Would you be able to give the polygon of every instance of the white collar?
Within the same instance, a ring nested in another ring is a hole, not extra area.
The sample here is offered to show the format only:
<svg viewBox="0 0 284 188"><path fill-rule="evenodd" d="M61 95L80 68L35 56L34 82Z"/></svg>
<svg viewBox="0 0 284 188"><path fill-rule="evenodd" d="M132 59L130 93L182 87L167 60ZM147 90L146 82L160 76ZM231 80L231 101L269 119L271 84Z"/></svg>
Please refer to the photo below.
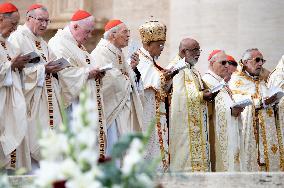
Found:
<svg viewBox="0 0 284 188"><path fill-rule="evenodd" d="M220 82L224 79L222 78L218 75L209 69L205 74L209 74L219 82Z"/></svg>
<svg viewBox="0 0 284 188"><path fill-rule="evenodd" d="M102 46L106 47L112 52L118 55L122 55L122 50L113 45L111 42L103 38L99 41L98 46Z"/></svg>

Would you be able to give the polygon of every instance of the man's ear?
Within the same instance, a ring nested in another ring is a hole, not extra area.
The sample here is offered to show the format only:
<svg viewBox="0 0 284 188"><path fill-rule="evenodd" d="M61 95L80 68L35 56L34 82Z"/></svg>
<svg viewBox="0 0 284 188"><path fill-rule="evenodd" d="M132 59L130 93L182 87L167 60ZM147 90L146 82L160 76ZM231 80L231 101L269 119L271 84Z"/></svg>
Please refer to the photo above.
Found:
<svg viewBox="0 0 284 188"><path fill-rule="evenodd" d="M0 14L0 22L2 23L4 19L4 15L2 14Z"/></svg>
<svg viewBox="0 0 284 188"><path fill-rule="evenodd" d="M247 65L247 60L243 60L245 61L241 60L241 62L243 65Z"/></svg>
<svg viewBox="0 0 284 188"><path fill-rule="evenodd" d="M77 30L79 28L78 24L74 24L73 28L75 29L73 30Z"/></svg>

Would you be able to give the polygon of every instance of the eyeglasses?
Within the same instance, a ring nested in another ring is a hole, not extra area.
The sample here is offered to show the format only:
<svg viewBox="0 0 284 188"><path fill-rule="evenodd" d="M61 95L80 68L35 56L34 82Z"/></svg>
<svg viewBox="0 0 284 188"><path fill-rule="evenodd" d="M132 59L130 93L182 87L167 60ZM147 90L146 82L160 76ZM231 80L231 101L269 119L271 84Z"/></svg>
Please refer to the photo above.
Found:
<svg viewBox="0 0 284 188"><path fill-rule="evenodd" d="M227 64L229 64L229 62L227 61L220 61L219 63L224 66Z"/></svg>
<svg viewBox="0 0 284 188"><path fill-rule="evenodd" d="M202 49L196 48L192 49L185 49L185 51L190 51L195 53L198 52L202 52Z"/></svg>
<svg viewBox="0 0 284 188"><path fill-rule="evenodd" d="M233 61L228 61L228 64L236 67L238 66L238 63Z"/></svg>
<svg viewBox="0 0 284 188"><path fill-rule="evenodd" d="M265 63L267 61L262 58L258 57L255 58L251 59L247 59L249 60L253 60L257 63L259 63L261 61L263 63Z"/></svg>
<svg viewBox="0 0 284 188"><path fill-rule="evenodd" d="M47 24L51 23L51 20L42 18L37 18L30 16L29 17L34 19L40 22L41 23L47 23Z"/></svg>
<svg viewBox="0 0 284 188"><path fill-rule="evenodd" d="M164 44L160 44L159 46L162 50L164 48Z"/></svg>

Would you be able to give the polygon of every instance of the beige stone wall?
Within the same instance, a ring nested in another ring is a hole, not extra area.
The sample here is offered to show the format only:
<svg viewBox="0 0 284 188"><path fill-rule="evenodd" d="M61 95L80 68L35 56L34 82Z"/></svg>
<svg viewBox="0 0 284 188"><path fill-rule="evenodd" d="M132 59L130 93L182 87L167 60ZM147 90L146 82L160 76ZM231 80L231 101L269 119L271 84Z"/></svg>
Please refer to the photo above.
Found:
<svg viewBox="0 0 284 188"><path fill-rule="evenodd" d="M160 58L160 63L166 65L176 54L179 41L184 37L189 36L198 40L203 50L197 67L201 72L205 72L208 65L207 58L209 53L216 48L223 49L229 54L233 55L238 61L246 48L257 47L262 51L267 62L266 67L271 70L274 68L284 51L283 49L284 39L283 35L284 31L284 1L276 0L251 0L247 1L243 0L143 0L145 1L137 0L12 0L20 9L20 11L23 19L26 8L31 4L35 2L63 2L68 7L70 6L74 8L75 5L79 8L85 7L93 13L97 20L97 28L94 33L94 37L90 40L87 46L89 50L93 49L103 33L103 27L106 20L115 18L123 20L130 28L132 41L140 42L138 27L152 16L166 24L168 28L168 35L165 49ZM47 34L47 40L57 30L50 30ZM48 6L55 7L49 3Z"/></svg>
<svg viewBox="0 0 284 188"><path fill-rule="evenodd" d="M140 25L141 25L150 19L150 15L162 22L168 26L170 25L169 23L170 13L169 15L170 5L170 0L117 0L113 0L113 18L117 18L122 20L126 23L129 28L131 32L131 40L135 42L141 42L138 29ZM161 56L159 62L164 65L168 64L169 58L169 48L170 46L167 41L164 51Z"/></svg>
<svg viewBox="0 0 284 188"><path fill-rule="evenodd" d="M262 0L252 0L248 1L242 0L213 0L171 0L170 19L170 43L171 57L175 52L178 46L178 42L182 37L189 36L193 37L199 41L202 49L203 49L198 66L202 73L207 69L207 58L209 53L215 48L223 49L228 53L233 55L238 61L240 58L242 53L248 48L257 47L263 52L264 57L267 61L266 67L271 70L274 68L284 51L283 47L284 41L283 32L284 34L284 10L284 1L272 0L268 1Z"/></svg>

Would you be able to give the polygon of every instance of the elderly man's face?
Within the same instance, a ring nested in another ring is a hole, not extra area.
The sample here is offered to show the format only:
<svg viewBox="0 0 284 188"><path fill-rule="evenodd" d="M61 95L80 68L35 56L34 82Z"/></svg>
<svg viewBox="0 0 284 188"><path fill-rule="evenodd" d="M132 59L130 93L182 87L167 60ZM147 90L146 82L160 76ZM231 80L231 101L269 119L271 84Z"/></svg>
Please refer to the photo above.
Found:
<svg viewBox="0 0 284 188"><path fill-rule="evenodd" d="M193 42L189 44L185 50L184 48L185 60L186 62L192 65L196 64L198 61L200 54L200 47L198 42Z"/></svg>
<svg viewBox="0 0 284 188"><path fill-rule="evenodd" d="M5 38L9 37L12 32L15 31L19 22L20 16L18 12L13 12L12 14L8 16L0 15L0 26L2 31L1 33L4 38Z"/></svg>
<svg viewBox="0 0 284 188"><path fill-rule="evenodd" d="M251 58L243 62L245 70L251 74L255 76L259 76L262 69L263 64L265 63L265 59L264 61L263 56L259 51L256 50L251 52Z"/></svg>
<svg viewBox="0 0 284 188"><path fill-rule="evenodd" d="M210 62L212 67L213 72L222 78L224 78L228 76L228 71L229 65L227 61L227 57L225 53L223 52L219 52L217 55L216 53L216 57L214 62Z"/></svg>
<svg viewBox="0 0 284 188"><path fill-rule="evenodd" d="M236 65L232 64L229 64L228 71L229 75L230 74L234 73L237 69L237 63Z"/></svg>
<svg viewBox="0 0 284 188"><path fill-rule="evenodd" d="M158 58L161 54L162 50L163 51L165 43L165 41L153 41L147 44L148 46L148 51L151 56L155 58Z"/></svg>
<svg viewBox="0 0 284 188"><path fill-rule="evenodd" d="M123 48L127 46L128 46L129 39L130 35L130 31L129 30L125 24L121 24L119 27L119 28L116 32L115 31L113 35L114 37L114 41L115 45L119 47L119 48Z"/></svg>
<svg viewBox="0 0 284 188"><path fill-rule="evenodd" d="M78 43L79 44L83 44L91 37L92 33L92 32L94 29L94 22L92 21L89 22L91 23L86 23L85 25L81 25L81 26L77 24L73 27L75 27L74 32L75 30L74 34L74 37Z"/></svg>
<svg viewBox="0 0 284 188"><path fill-rule="evenodd" d="M47 30L47 27L50 21L49 18L49 13L47 11L40 8L39 9L35 9L33 14L27 18L27 23L28 21L31 31L32 29L33 34L37 36L41 36L44 35Z"/></svg>

